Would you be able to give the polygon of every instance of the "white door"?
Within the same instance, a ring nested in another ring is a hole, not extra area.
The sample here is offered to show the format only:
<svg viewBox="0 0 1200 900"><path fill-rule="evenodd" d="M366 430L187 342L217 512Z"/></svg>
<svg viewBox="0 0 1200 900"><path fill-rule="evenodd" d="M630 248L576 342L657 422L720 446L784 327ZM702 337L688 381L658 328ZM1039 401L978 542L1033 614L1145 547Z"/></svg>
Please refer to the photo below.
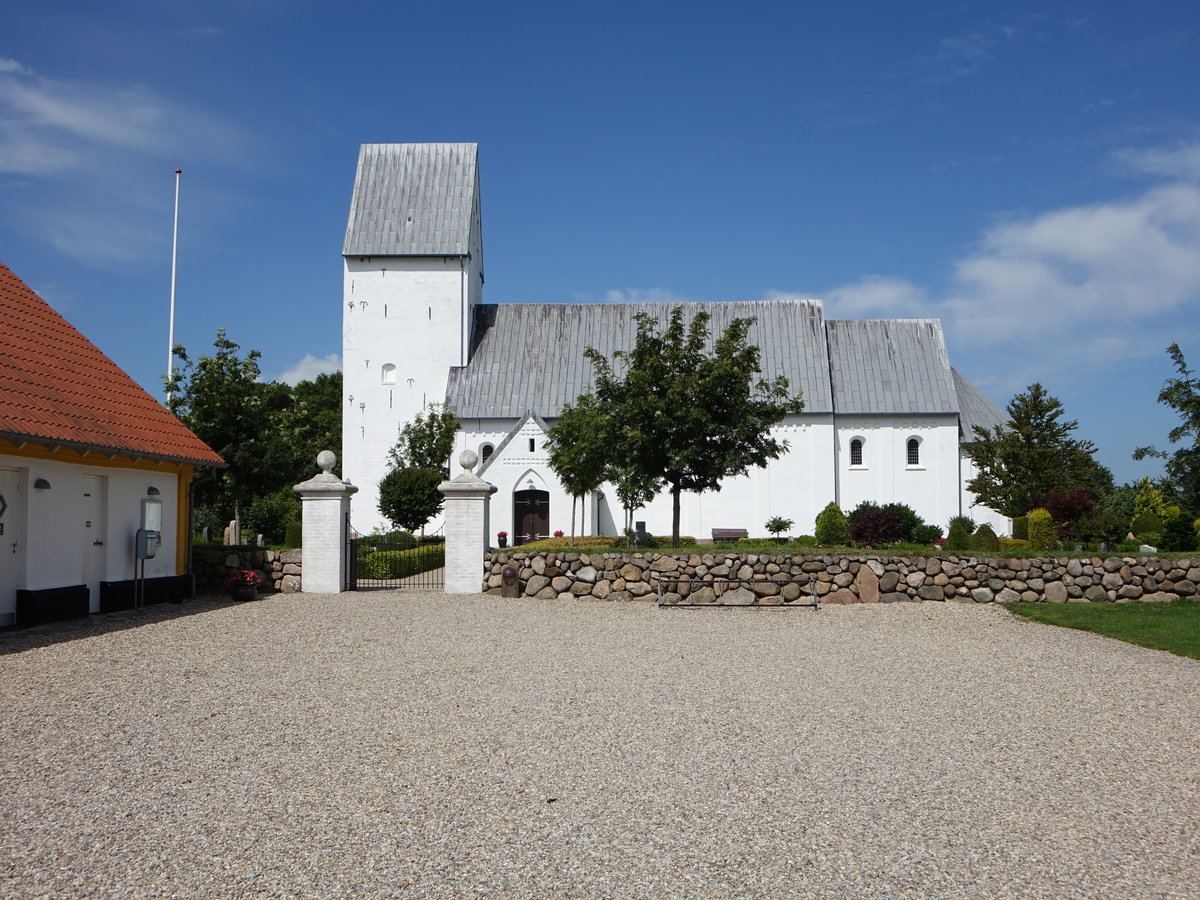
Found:
<svg viewBox="0 0 1200 900"><path fill-rule="evenodd" d="M20 485L19 473L14 470L0 469L0 625L9 625L14 622L16 605L15 594L19 584L19 570L23 555L22 536L20 532L20 498L18 493Z"/></svg>
<svg viewBox="0 0 1200 900"><path fill-rule="evenodd" d="M83 579L89 590L91 613L99 612L99 582L106 579L106 562L104 502L104 477L87 475L83 479L83 498L81 506L82 528L82 539Z"/></svg>

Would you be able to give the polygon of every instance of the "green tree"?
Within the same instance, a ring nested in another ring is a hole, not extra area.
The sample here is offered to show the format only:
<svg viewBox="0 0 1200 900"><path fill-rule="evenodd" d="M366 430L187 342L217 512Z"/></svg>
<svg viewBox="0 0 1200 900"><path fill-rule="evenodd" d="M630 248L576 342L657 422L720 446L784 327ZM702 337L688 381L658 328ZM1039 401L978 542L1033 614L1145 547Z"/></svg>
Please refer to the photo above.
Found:
<svg viewBox="0 0 1200 900"><path fill-rule="evenodd" d="M844 546L850 543L850 537L848 521L844 513L836 503L831 501L816 518L814 535L819 546L827 547L832 546Z"/></svg>
<svg viewBox="0 0 1200 900"><path fill-rule="evenodd" d="M1111 487L1111 473L1094 459L1095 447L1092 443L1070 437L1079 424L1074 420L1062 421L1063 405L1036 382L1012 399L1007 408L1009 422L1004 426L991 429L975 427L976 441L964 447L979 472L967 485L979 503L1010 517L1022 516L1044 500L1051 491L1088 490L1094 497L1103 496L1107 486Z"/></svg>
<svg viewBox="0 0 1200 900"><path fill-rule="evenodd" d="M397 443L389 452L389 458L393 467L413 467L439 470L444 478L449 477L449 460L453 447L455 436L461 424L453 409L436 403L429 405L426 413L416 415L413 420L403 426Z"/></svg>
<svg viewBox="0 0 1200 900"><path fill-rule="evenodd" d="M1182 445L1171 453L1150 446L1137 449L1133 455L1136 460L1151 457L1166 460L1165 473L1182 507L1193 512L1200 511L1200 379L1188 366L1178 343L1173 343L1166 349L1179 375L1167 380L1158 394L1158 402L1175 410L1182 418L1182 423L1168 433L1168 442Z"/></svg>
<svg viewBox="0 0 1200 900"><path fill-rule="evenodd" d="M678 548L681 493L719 490L722 479L741 474L781 455L787 444L771 436L770 427L803 407L800 399L789 394L787 380L781 377L770 383L760 379L759 350L745 341L752 319L735 319L715 342L711 354L707 351L710 315L700 312L685 326L682 307L673 309L668 325L660 332L654 317L644 313L637 315L637 335L633 349L615 352L612 362L591 347L586 353L596 372L595 398L605 413L604 437L610 460L623 460L643 479L642 486L655 479L668 486L672 497L672 545Z"/></svg>
<svg viewBox="0 0 1200 900"><path fill-rule="evenodd" d="M441 510L444 497L438 489L445 476L441 469L411 466L399 466L391 469L379 483L379 510L394 526L410 530L423 529L427 522Z"/></svg>
<svg viewBox="0 0 1200 900"><path fill-rule="evenodd" d="M767 520L764 526L768 532L774 536L777 541L783 541L779 536L790 529L795 524L793 520L778 516L774 516Z"/></svg>
<svg viewBox="0 0 1200 900"><path fill-rule="evenodd" d="M291 470L280 472L274 421L292 402L286 384L260 382L259 351L251 350L241 357L238 344L229 339L224 328L217 330L213 355L201 356L194 364L180 344L173 351L180 363L169 382L168 406L188 427L225 459L227 465L213 480L197 482L196 503L214 508L224 519L239 518L242 506L254 498L272 493L291 477Z"/></svg>
<svg viewBox="0 0 1200 900"><path fill-rule="evenodd" d="M548 437L549 464L572 499L571 544L575 539L576 508L578 500L595 490L607 479L610 465L607 447L603 444L604 414L595 396L590 394L583 394L572 404L568 404L550 430Z"/></svg>

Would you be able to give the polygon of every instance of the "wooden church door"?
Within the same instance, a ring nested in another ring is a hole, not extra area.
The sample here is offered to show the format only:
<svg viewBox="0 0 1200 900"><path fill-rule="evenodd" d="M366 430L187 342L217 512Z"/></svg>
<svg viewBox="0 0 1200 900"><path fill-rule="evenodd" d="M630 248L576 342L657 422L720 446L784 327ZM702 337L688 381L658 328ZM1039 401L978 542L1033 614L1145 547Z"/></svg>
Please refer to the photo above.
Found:
<svg viewBox="0 0 1200 900"><path fill-rule="evenodd" d="M549 537L549 492L540 490L523 490L514 493L514 546Z"/></svg>

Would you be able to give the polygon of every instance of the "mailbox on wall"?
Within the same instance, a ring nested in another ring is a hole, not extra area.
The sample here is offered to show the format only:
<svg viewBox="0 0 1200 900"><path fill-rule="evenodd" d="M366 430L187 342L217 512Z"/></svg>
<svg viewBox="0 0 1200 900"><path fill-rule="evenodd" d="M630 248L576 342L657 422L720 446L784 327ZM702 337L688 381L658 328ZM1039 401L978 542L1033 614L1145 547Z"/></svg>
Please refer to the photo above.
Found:
<svg viewBox="0 0 1200 900"><path fill-rule="evenodd" d="M162 518L162 504L160 500L142 499L141 528L137 530L135 547L137 559L141 560L154 558L161 540Z"/></svg>

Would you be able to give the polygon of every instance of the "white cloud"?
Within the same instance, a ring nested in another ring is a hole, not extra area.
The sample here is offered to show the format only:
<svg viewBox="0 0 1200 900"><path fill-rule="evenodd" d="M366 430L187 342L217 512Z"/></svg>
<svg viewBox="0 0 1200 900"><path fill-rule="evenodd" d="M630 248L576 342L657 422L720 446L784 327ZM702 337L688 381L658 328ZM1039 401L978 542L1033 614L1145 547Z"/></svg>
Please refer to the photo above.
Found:
<svg viewBox="0 0 1200 900"><path fill-rule="evenodd" d="M627 288L625 289L611 289L604 292L602 302L609 303L648 302L685 302L683 298L666 288L655 288L645 289Z"/></svg>
<svg viewBox="0 0 1200 900"><path fill-rule="evenodd" d="M1200 142L1182 143L1170 148L1161 148L1138 150L1128 149L1117 152L1117 159L1136 171L1191 181L1200 181Z"/></svg>
<svg viewBox="0 0 1200 900"><path fill-rule="evenodd" d="M26 176L11 183L15 188L7 197L9 215L66 254L91 263L104 260L127 262L154 251L162 242L162 200L169 195L169 172L183 159L204 159L238 165L245 165L247 142L224 120L138 85L110 85L89 81L73 82L47 79L15 59L0 58L0 175ZM159 181L146 176L156 170L163 176Z"/></svg>
<svg viewBox="0 0 1200 900"><path fill-rule="evenodd" d="M1005 384L1030 374L1021 371L1021 360L1036 360L1031 378L1086 376L1129 359L1152 356L1184 330L1194 334L1200 311L1200 186L1178 180L1158 185L1130 197L1092 205L1067 207L1008 221L982 233L974 251L954 263L948 283L935 293L897 277L867 276L825 292L828 317L939 317L957 353L982 371L993 371ZM1186 173L1190 154L1177 147L1159 156L1141 150L1143 160L1163 159L1160 169ZM794 296L772 291L767 297Z"/></svg>
<svg viewBox="0 0 1200 900"><path fill-rule="evenodd" d="M330 354L324 357L316 357L311 354L306 353L299 361L279 375L277 380L293 386L300 381L313 380L320 374L337 372L341 370L342 366L340 354Z"/></svg>
<svg viewBox="0 0 1200 900"><path fill-rule="evenodd" d="M852 284L837 287L825 293L823 298L827 317L832 318L919 317L928 314L930 301L924 291L902 279L869 275ZM781 299L801 296L772 291L767 294L766 299Z"/></svg>
<svg viewBox="0 0 1200 900"><path fill-rule="evenodd" d="M916 61L916 69L929 81L935 83L947 83L972 74L977 71L992 58L991 49L993 42L983 34L974 32L962 35L944 38L939 43L937 50L932 54L920 57Z"/></svg>

